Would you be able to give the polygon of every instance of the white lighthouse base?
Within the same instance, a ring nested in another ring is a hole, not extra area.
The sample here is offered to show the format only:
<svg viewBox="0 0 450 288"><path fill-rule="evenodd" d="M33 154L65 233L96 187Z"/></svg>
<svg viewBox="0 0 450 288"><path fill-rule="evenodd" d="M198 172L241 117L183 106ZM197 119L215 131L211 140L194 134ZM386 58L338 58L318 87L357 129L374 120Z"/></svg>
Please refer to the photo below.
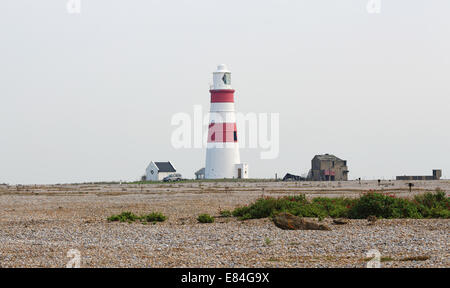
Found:
<svg viewBox="0 0 450 288"><path fill-rule="evenodd" d="M226 169L228 173L227 174L223 173L225 170L223 167L220 171L218 170L213 169L215 168L210 169L208 174L206 174L206 168L205 171L205 179L247 179L249 178L248 165L247 163L241 163L237 164L233 165L235 166L230 166L228 167L233 169ZM216 173L218 172L223 172L221 173Z"/></svg>
<svg viewBox="0 0 450 288"><path fill-rule="evenodd" d="M249 174L248 171L248 164L240 163L238 147L238 143L208 143L208 146L206 158L205 175L205 179L247 179Z"/></svg>

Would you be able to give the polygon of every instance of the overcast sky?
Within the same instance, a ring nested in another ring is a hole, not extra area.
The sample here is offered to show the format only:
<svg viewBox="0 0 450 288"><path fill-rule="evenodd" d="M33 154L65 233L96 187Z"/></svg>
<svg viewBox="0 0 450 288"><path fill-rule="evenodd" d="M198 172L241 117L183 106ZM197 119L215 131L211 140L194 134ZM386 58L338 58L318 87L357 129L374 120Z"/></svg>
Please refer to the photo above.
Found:
<svg viewBox="0 0 450 288"><path fill-rule="evenodd" d="M314 154L331 153L348 161L351 178L386 179L405 174L430 175L433 168L441 168L445 177L450 178L450 1L432 0L381 0L381 14L369 14L366 8L367 0L255 0L237 1L193 0L189 1L83 0L81 14L67 14L66 0L1 0L0 9L0 183L59 183L139 179L150 161L171 161L185 177L192 178L196 170L204 166L205 149L174 149L171 144L172 116L177 112L193 113L193 104L209 109L209 84L217 64L226 63L232 72L233 86L236 90L236 110L245 113L275 112L280 114L280 154L275 160L260 160L261 149L241 149L241 161L249 163L250 177L272 177L290 172L296 174L307 173Z"/></svg>

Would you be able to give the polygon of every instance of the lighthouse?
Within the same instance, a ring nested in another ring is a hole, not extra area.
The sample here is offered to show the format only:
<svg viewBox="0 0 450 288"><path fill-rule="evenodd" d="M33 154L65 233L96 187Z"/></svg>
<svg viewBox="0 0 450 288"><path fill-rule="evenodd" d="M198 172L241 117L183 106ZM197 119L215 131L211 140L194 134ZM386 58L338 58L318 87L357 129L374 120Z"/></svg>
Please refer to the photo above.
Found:
<svg viewBox="0 0 450 288"><path fill-rule="evenodd" d="M209 124L206 156L205 177L207 179L242 178L248 178L248 165L244 163L240 163L240 158L237 131L236 120L234 97L234 91L231 85L231 73L224 64L218 66L217 70L213 74L213 83L210 88L211 101L210 112L210 120Z"/></svg>

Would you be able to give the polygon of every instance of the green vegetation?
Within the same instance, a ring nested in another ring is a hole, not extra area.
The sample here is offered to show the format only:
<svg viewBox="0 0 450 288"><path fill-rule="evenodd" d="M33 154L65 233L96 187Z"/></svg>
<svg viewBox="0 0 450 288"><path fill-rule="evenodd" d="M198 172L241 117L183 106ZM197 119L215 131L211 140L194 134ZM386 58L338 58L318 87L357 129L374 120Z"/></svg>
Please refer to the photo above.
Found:
<svg viewBox="0 0 450 288"><path fill-rule="evenodd" d="M390 256L388 256L380 257L380 262L384 262L403 261L425 261L431 258L429 257L431 256L424 255L420 255L418 256L413 256L402 258L394 258ZM362 261L366 262L372 260L373 258L369 257L371 258L363 258Z"/></svg>
<svg viewBox="0 0 450 288"><path fill-rule="evenodd" d="M428 193L421 195L416 196L413 201L417 208L420 214L425 218L446 218L446 219L450 218L450 203L449 199L443 191L439 189L436 189L436 193Z"/></svg>
<svg viewBox="0 0 450 288"><path fill-rule="evenodd" d="M353 204L354 200L345 198L316 198L309 202L304 195L277 198L267 197L257 199L256 202L250 205L236 208L233 212L233 216L240 218L241 220L271 217L281 212L287 212L300 217L315 217L322 219L329 216L335 218L342 218L347 216L348 207Z"/></svg>
<svg viewBox="0 0 450 288"><path fill-rule="evenodd" d="M388 262L395 261L395 259L389 256L384 256L380 258L380 262Z"/></svg>
<svg viewBox="0 0 450 288"><path fill-rule="evenodd" d="M312 217L322 219L325 217L340 218L365 219L371 214L379 218L414 218L418 219L423 218L450 218L450 202L448 197L446 197L445 192L439 190L434 193L429 192L425 194L417 196L412 200L404 198L397 198L393 195L372 192L366 193L357 199L342 198L327 198L319 197L308 201L304 195L292 196L278 198L266 197L257 199L253 204L236 208L232 214L242 220L272 217L281 212L287 212L300 217Z"/></svg>
<svg viewBox="0 0 450 288"><path fill-rule="evenodd" d="M213 217L208 214L203 214L199 215L197 219L199 221L197 222L204 223L213 223L215 219L213 218L215 217Z"/></svg>
<svg viewBox="0 0 450 288"><path fill-rule="evenodd" d="M122 212L122 213L117 215L113 215L107 218L108 221L112 222L116 221L125 222L132 222L136 221L139 217L133 213L128 211L126 212Z"/></svg>
<svg viewBox="0 0 450 288"><path fill-rule="evenodd" d="M416 205L410 200L403 198L395 198L394 196L377 193L368 193L359 198L352 207L348 210L348 217L356 219L366 218L372 214L378 218L423 218L419 212Z"/></svg>
<svg viewBox="0 0 450 288"><path fill-rule="evenodd" d="M221 212L220 210L220 214L222 217L229 218L227 217L232 217L232 212L228 210L222 210Z"/></svg>
<svg viewBox="0 0 450 288"><path fill-rule="evenodd" d="M110 222L120 221L118 222L126 222L130 223L132 222L139 221L144 224L148 222L156 223L157 222L163 222L168 218L159 212L153 212L149 214L146 214L139 216L131 212L127 211L117 215L112 215L106 219Z"/></svg>
<svg viewBox="0 0 450 288"><path fill-rule="evenodd" d="M431 256L423 255L421 256L414 256L406 257L398 260L401 261L425 261L431 258L429 257Z"/></svg>
<svg viewBox="0 0 450 288"><path fill-rule="evenodd" d="M147 222L163 222L168 218L161 213L159 212L154 212L149 214L141 216L141 220L145 220Z"/></svg>

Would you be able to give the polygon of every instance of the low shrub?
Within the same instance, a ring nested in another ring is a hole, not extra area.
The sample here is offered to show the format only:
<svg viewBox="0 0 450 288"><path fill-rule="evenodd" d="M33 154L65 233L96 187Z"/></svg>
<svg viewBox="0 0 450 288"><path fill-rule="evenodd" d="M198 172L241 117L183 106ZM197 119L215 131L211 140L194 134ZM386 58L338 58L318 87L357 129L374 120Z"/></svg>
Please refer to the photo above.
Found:
<svg viewBox="0 0 450 288"><path fill-rule="evenodd" d="M450 218L450 203L449 199L444 192L439 189L438 188L434 194L429 192L421 195L414 196L414 202L417 206L419 211L424 218Z"/></svg>
<svg viewBox="0 0 450 288"><path fill-rule="evenodd" d="M364 195L359 198L348 212L349 218L360 219L366 218L371 215L381 218L423 218L417 207L412 201L402 198L395 198L394 196L371 192Z"/></svg>
<svg viewBox="0 0 450 288"><path fill-rule="evenodd" d="M154 212L149 214L141 216L141 221L152 222L163 222L168 218L161 213L159 212Z"/></svg>
<svg viewBox="0 0 450 288"><path fill-rule="evenodd" d="M220 211L220 215L223 217L228 218L228 217L232 217L232 212L228 210L222 210L224 211Z"/></svg>
<svg viewBox="0 0 450 288"><path fill-rule="evenodd" d="M122 212L121 214L113 215L107 218L108 221L113 222L117 221L122 222L134 222L138 220L141 222L162 222L164 221L168 218L162 214L163 213L155 212L149 214L138 216L135 214L131 212L127 211L128 212Z"/></svg>
<svg viewBox="0 0 450 288"><path fill-rule="evenodd" d="M300 204L293 208L282 212L287 212L291 213L296 216L303 217L316 217L320 219L322 219L328 216L325 208L319 204L315 203L307 203L305 204Z"/></svg>
<svg viewBox="0 0 450 288"><path fill-rule="evenodd" d="M113 222L111 221L129 222L133 222L140 217L131 212L127 211L126 212L122 212L122 213L117 215L113 215L107 218L108 221Z"/></svg>
<svg viewBox="0 0 450 288"><path fill-rule="evenodd" d="M310 217L317 217L318 215L312 211L297 209L309 203L304 195L300 195L298 196L291 196L279 198L266 197L257 199L255 203L249 206L238 207L232 212L233 216L237 217L242 220L251 219L255 219L271 217L280 212L288 212L295 215L303 214L314 215Z"/></svg>
<svg viewBox="0 0 450 288"><path fill-rule="evenodd" d="M312 203L320 206L326 216L333 218L348 218L348 210L353 207L356 201L355 199L343 198L342 197L338 198L333 198L317 197L312 200Z"/></svg>
<svg viewBox="0 0 450 288"><path fill-rule="evenodd" d="M239 207L232 211L232 215L242 220L272 217L281 212L286 212L301 217L316 217L322 220L324 217L339 218L343 218L364 219L371 215L380 218L450 218L450 208L449 200L445 193L440 190L435 193L428 193L415 197L413 201L405 198L396 198L396 196L373 192L367 193L356 199L342 198L330 198L318 197L308 201L304 195L277 198L269 197L260 198L250 205Z"/></svg>
<svg viewBox="0 0 450 288"><path fill-rule="evenodd" d="M203 214L199 215L197 219L199 223L213 223L215 219L213 218L215 217L213 217L208 214Z"/></svg>

